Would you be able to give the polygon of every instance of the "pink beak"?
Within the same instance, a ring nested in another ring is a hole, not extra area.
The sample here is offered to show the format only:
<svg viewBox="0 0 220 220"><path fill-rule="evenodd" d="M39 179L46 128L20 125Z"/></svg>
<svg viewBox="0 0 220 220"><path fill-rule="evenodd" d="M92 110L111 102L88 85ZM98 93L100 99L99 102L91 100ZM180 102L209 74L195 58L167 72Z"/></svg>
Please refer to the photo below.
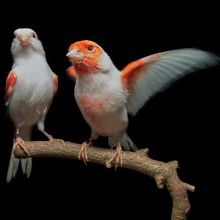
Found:
<svg viewBox="0 0 220 220"><path fill-rule="evenodd" d="M21 45L29 45L30 43L30 36L28 35L22 35L18 36L18 37Z"/></svg>

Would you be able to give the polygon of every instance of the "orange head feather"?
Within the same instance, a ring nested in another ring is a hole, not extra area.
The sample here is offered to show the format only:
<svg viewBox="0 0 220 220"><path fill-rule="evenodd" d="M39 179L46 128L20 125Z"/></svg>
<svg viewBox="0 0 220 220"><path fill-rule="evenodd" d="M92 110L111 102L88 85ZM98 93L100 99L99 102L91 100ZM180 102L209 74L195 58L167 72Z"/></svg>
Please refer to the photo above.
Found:
<svg viewBox="0 0 220 220"><path fill-rule="evenodd" d="M82 40L84 41L79 41L75 43L72 44L69 48L69 52L67 55L70 59L78 74L89 74L95 72L99 67L99 65L101 57L103 54L104 53L100 46L93 42L88 40Z"/></svg>

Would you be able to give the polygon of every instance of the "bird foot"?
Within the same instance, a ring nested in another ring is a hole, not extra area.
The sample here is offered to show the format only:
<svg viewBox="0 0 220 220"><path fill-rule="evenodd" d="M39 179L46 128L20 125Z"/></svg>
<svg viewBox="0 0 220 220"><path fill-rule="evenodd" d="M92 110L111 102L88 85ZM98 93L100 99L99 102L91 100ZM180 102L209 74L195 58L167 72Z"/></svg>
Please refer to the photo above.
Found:
<svg viewBox="0 0 220 220"><path fill-rule="evenodd" d="M113 156L109 161L108 164L111 164L114 160L115 159L116 159L115 166L115 172L120 162L121 167L123 162L122 153L122 147L120 145L116 148L116 152Z"/></svg>
<svg viewBox="0 0 220 220"><path fill-rule="evenodd" d="M92 146L92 141L88 142L90 143L84 142L82 143L80 151L78 157L80 161L81 157L83 161L84 161L84 162L86 166L88 161L89 162L87 154L87 149L91 144Z"/></svg>
<svg viewBox="0 0 220 220"><path fill-rule="evenodd" d="M49 134L45 131L40 129L41 132L48 138L50 143L49 146L53 145L52 144L56 142L60 142L64 147L65 145L65 144L64 140L60 139L54 139L52 135Z"/></svg>
<svg viewBox="0 0 220 220"><path fill-rule="evenodd" d="M13 150L16 150L17 146L20 146L29 157L30 157L29 151L28 153L26 146L25 148L25 144L23 140L19 137L18 138L17 136L16 141L13 146Z"/></svg>
<svg viewBox="0 0 220 220"><path fill-rule="evenodd" d="M53 138L50 134L49 136L48 139L49 137L50 146L55 143L60 142L64 147L65 145L65 144L64 140L60 139L57 139Z"/></svg>

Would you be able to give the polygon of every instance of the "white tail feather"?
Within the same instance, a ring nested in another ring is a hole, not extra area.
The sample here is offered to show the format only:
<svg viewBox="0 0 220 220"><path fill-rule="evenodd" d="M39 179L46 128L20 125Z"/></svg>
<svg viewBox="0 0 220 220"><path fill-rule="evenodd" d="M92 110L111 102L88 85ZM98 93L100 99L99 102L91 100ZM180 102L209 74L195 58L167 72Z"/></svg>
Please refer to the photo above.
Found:
<svg viewBox="0 0 220 220"><path fill-rule="evenodd" d="M30 177L32 166L32 158L29 158L25 159L21 159L21 163L22 169L23 174L26 174L28 178Z"/></svg>
<svg viewBox="0 0 220 220"><path fill-rule="evenodd" d="M20 159L15 158L13 151L13 149L12 148L11 156L8 169L7 176L7 183L9 183L15 176L17 172L20 160ZM31 173L32 167L32 158L28 158L26 159L21 159L21 165L23 174L26 174L29 179ZM21 138L25 141L30 141L31 139L32 128L24 128L19 130ZM13 143L14 144L16 140L14 138Z"/></svg>
<svg viewBox="0 0 220 220"><path fill-rule="evenodd" d="M122 147L123 147L124 150L129 151L137 151L138 149L131 139L130 138L126 132L124 132L120 142ZM111 148L113 148L117 146L117 144L115 140L113 138L109 137L108 139L108 143Z"/></svg>
<svg viewBox="0 0 220 220"><path fill-rule="evenodd" d="M18 169L19 163L19 159L15 158L14 153L13 155L13 151L12 149L9 165L7 175L7 183L9 183L10 182L12 178L14 178L16 173ZM14 144L14 141L13 142Z"/></svg>

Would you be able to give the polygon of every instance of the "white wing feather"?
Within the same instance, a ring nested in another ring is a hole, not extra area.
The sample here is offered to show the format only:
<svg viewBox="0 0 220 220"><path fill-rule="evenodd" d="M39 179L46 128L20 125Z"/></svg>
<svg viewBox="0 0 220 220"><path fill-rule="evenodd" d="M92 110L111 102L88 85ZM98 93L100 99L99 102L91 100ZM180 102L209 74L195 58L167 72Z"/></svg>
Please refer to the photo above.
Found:
<svg viewBox="0 0 220 220"><path fill-rule="evenodd" d="M144 67L141 76L137 81L132 91L127 90L131 93L128 98L127 107L128 112L132 115L135 115L142 106L154 95L158 92L160 92L167 88L174 82L183 76L194 71L199 70L219 64L220 58L214 55L214 54L197 49L191 48L187 49L181 49L175 50L159 53L162 58L149 64L149 61ZM140 59L143 61L147 60L148 57Z"/></svg>

